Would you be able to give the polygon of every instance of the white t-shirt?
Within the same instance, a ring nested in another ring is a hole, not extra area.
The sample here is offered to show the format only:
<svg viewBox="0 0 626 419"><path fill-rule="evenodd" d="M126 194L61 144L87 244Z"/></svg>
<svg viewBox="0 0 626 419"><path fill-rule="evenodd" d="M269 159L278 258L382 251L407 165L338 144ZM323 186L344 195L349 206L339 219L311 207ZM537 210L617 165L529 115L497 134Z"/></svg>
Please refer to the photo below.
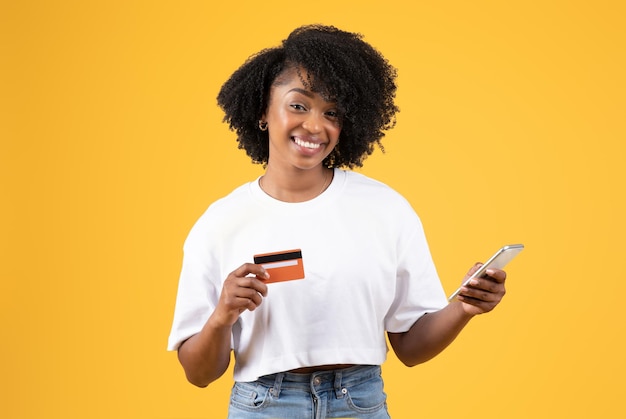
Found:
<svg viewBox="0 0 626 419"><path fill-rule="evenodd" d="M184 245L184 256L173 324L168 345L168 350L176 350L183 341L200 331L217 304L223 282L230 273L244 263L253 261L253 255L296 249L301 249L305 279L268 284L268 294L256 310L243 312L232 330L232 346L235 356L234 379L238 381L253 381L261 376L302 367L332 364L383 364L387 353L385 332L405 332L421 315L445 307L447 301L433 263L420 221L408 202L388 186L358 173L335 169L334 179L326 191L312 200L299 203L286 203L270 197L261 190L257 181L247 183L210 206L193 227Z"/></svg>

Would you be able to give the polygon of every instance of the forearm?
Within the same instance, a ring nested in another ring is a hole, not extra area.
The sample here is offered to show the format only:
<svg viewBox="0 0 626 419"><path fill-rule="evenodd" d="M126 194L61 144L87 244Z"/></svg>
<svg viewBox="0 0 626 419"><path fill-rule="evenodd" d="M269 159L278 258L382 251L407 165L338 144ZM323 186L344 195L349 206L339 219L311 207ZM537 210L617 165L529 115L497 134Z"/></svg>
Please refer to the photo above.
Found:
<svg viewBox="0 0 626 419"><path fill-rule="evenodd" d="M178 350L178 357L189 382L199 387L205 387L212 382L219 378L228 368L230 360L231 327L219 325L211 316L201 331L184 342Z"/></svg>
<svg viewBox="0 0 626 419"><path fill-rule="evenodd" d="M460 302L453 302L441 310L424 316L415 322L409 331L402 333L389 333L390 342L398 358L406 365L413 366L428 361L444 350L458 335L471 319L473 315L465 313Z"/></svg>

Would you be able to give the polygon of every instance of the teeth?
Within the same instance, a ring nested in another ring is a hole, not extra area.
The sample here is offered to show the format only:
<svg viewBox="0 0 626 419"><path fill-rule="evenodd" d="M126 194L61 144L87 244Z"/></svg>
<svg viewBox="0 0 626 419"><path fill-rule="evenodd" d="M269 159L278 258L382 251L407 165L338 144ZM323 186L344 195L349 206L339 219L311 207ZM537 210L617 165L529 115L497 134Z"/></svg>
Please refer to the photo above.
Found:
<svg viewBox="0 0 626 419"><path fill-rule="evenodd" d="M320 147L320 144L308 142L309 141L304 141L296 137L295 136L294 140L296 144L303 147L312 149L316 149Z"/></svg>

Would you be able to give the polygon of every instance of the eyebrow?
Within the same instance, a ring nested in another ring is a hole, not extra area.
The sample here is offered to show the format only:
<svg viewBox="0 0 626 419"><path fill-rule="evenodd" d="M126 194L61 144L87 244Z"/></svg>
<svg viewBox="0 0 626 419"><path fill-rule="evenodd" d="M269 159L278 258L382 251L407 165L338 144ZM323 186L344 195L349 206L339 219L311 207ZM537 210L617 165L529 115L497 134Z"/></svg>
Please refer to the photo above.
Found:
<svg viewBox="0 0 626 419"><path fill-rule="evenodd" d="M310 98L312 98L314 97L314 93L304 89L298 88L293 88L288 92L296 92L304 95Z"/></svg>
<svg viewBox="0 0 626 419"><path fill-rule="evenodd" d="M293 92L299 93L310 98L314 98L315 94L316 93L305 89L299 88L296 87L289 90L288 93ZM330 104L336 104L336 102L332 100L329 100L323 97L324 101Z"/></svg>

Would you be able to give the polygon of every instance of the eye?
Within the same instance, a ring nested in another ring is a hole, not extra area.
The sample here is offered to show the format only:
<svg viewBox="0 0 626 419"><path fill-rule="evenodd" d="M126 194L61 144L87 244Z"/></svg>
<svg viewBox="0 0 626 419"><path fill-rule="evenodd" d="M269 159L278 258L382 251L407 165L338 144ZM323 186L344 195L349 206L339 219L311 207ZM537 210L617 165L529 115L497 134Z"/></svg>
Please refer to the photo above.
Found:
<svg viewBox="0 0 626 419"><path fill-rule="evenodd" d="M289 106L296 110L301 111L306 111L306 109L303 105L299 104L292 104Z"/></svg>
<svg viewBox="0 0 626 419"><path fill-rule="evenodd" d="M331 119L333 119L338 120L340 116L338 111L333 109L325 112L325 115Z"/></svg>

